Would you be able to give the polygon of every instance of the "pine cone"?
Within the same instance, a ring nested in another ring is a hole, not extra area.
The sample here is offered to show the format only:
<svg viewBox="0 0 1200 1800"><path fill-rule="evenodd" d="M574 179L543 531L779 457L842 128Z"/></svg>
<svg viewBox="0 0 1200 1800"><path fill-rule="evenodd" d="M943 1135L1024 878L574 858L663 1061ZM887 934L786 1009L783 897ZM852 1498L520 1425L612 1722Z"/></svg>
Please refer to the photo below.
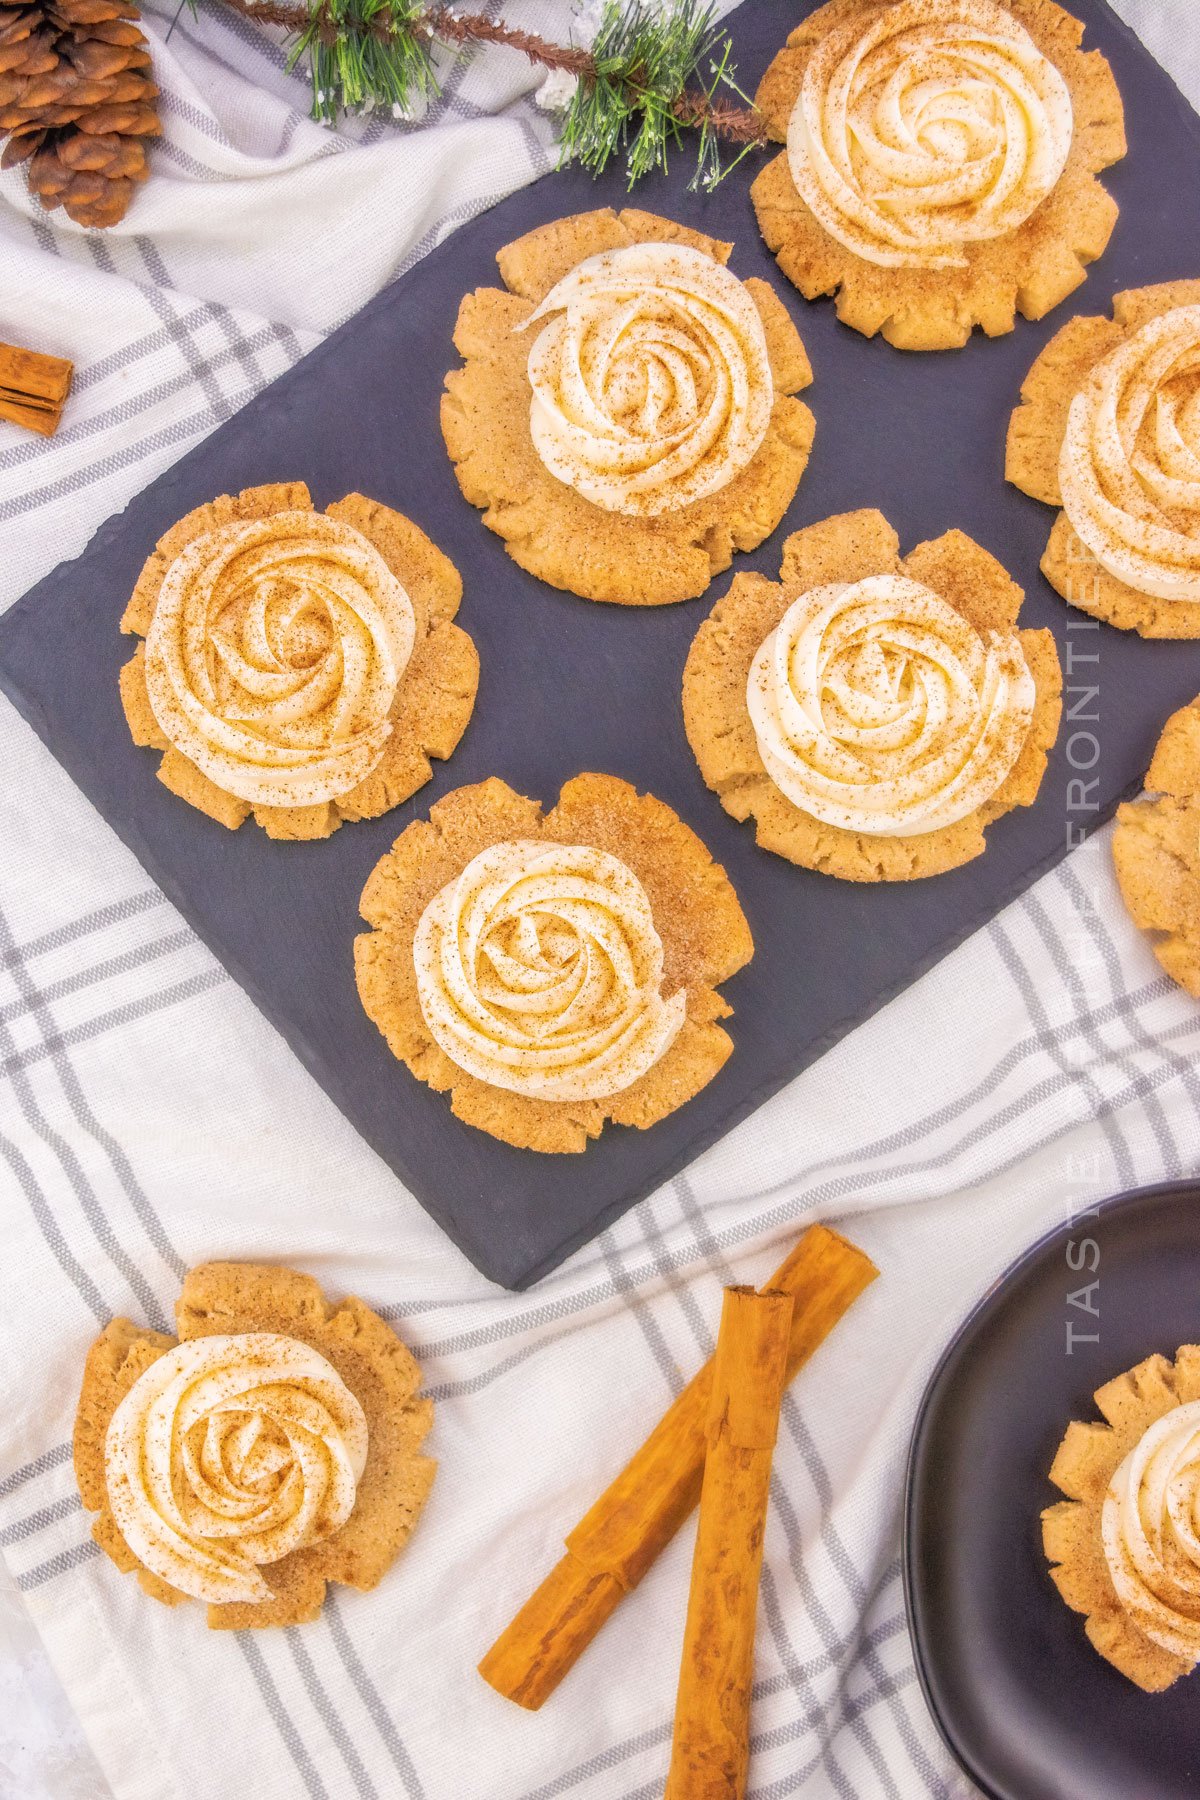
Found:
<svg viewBox="0 0 1200 1800"><path fill-rule="evenodd" d="M0 135L9 135L0 163L4 169L28 161L28 184L48 210L60 206L81 226L106 226L117 222L126 212L136 184L148 175L145 139L160 133L149 48L138 24L138 8L124 0L0 0Z"/></svg>

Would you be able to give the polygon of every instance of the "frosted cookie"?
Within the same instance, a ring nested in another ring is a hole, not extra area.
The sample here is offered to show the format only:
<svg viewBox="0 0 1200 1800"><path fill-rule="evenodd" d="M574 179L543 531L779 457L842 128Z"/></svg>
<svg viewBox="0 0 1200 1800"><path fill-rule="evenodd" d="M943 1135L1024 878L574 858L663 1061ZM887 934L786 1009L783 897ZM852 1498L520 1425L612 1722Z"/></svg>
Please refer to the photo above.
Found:
<svg viewBox="0 0 1200 1800"><path fill-rule="evenodd" d="M960 531L951 531L900 558L898 537L879 511L864 510L831 517L786 538L779 583L756 574L739 574L695 636L684 671L683 702L686 733L705 780L735 819L755 818L757 843L794 863L851 881L905 880L945 872L984 852L986 825L1036 796L1061 715L1061 671L1051 632L1016 628L1022 592L993 557Z"/></svg>
<svg viewBox="0 0 1200 1800"><path fill-rule="evenodd" d="M1008 427L1006 478L1031 497L1060 508L1040 567L1056 590L1075 607L1116 626L1156 638L1200 638L1200 279L1130 290L1113 297L1113 318L1076 317L1060 330L1033 364Z"/></svg>
<svg viewBox="0 0 1200 1800"><path fill-rule="evenodd" d="M784 273L808 299L835 294L838 318L867 337L879 333L901 350L934 350L961 347L977 324L992 336L1012 330L1016 311L1038 320L1070 294L1108 243L1119 209L1095 176L1125 154L1123 107L1108 64L1099 51L1081 52L1082 24L1048 0L831 0L797 26L765 75L755 98L783 152L760 173L750 189L761 231Z"/></svg>
<svg viewBox="0 0 1200 1800"><path fill-rule="evenodd" d="M1168 719L1147 774L1145 791L1137 801L1120 806L1113 841L1114 862L1122 896L1134 923L1151 934L1154 953L1167 973L1195 998L1200 999L1200 698Z"/></svg>
<svg viewBox="0 0 1200 1800"><path fill-rule="evenodd" d="M163 752L158 778L178 796L232 830L251 814L272 838L323 839L347 820L378 817L407 799L431 777L430 757L449 757L471 717L478 680L478 658L471 638L453 623L463 586L452 564L413 523L387 507L354 493L318 513L303 482L251 488L196 509L167 532L146 561L120 626L145 640L121 672L121 698L135 743Z"/></svg>
<svg viewBox="0 0 1200 1800"><path fill-rule="evenodd" d="M502 249L496 257L508 291L478 289L462 301L453 340L465 364L447 375L441 425L462 491L519 564L545 582L590 599L637 605L667 604L697 596L738 551L754 549L780 523L806 465L815 427L811 411L794 396L812 381L805 349L777 294L760 279L740 280L725 266L732 247L645 212L604 209L548 223Z"/></svg>
<svg viewBox="0 0 1200 1800"><path fill-rule="evenodd" d="M1113 1666L1148 1693L1165 1689L1200 1662L1200 1548L1194 1523L1200 1510L1200 1346L1186 1345L1172 1361L1155 1354L1095 1392L1095 1402L1107 1423L1070 1422L1048 1476L1069 1498L1042 1512L1043 1541L1055 1585L1070 1608L1086 1615L1086 1637Z"/></svg>
<svg viewBox="0 0 1200 1800"><path fill-rule="evenodd" d="M356 972L361 1001L399 1060L436 1091L450 1090L454 1115L510 1144L544 1152L581 1152L607 1122L648 1128L691 1099L721 1068L734 1046L720 1023L732 1010L716 991L754 952L750 930L726 875L689 828L663 803L606 774L583 774L568 782L551 812L494 779L452 792L405 830L371 873L360 906L372 930L356 939Z"/></svg>
<svg viewBox="0 0 1200 1800"><path fill-rule="evenodd" d="M207 1623L215 1629L297 1624L317 1617L330 1580L365 1591L377 1585L410 1536L428 1495L437 1465L420 1452L432 1421L432 1402L417 1395L421 1374L411 1354L382 1319L356 1297L330 1304L312 1278L285 1268L218 1262L195 1267L187 1276L176 1309L177 1339L115 1318L93 1344L86 1362L74 1433L74 1466L84 1507L99 1514L91 1530L96 1541L122 1572L135 1572L146 1593L171 1606L191 1597L207 1604Z"/></svg>

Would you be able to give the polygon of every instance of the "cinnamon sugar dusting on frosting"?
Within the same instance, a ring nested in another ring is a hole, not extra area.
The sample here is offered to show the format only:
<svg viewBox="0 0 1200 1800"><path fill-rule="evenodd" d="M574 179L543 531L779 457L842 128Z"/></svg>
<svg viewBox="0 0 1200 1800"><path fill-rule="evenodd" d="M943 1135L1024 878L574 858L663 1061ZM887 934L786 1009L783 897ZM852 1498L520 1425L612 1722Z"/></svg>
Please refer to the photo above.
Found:
<svg viewBox="0 0 1200 1800"><path fill-rule="evenodd" d="M1055 186L1067 162L1075 129L1070 92L1059 71L1016 18L993 0L899 0L898 4L863 11L824 35L811 52L788 128L786 151L795 188L823 228L840 243L874 265L897 267L963 267L970 243L1003 236L1024 223Z"/></svg>
<svg viewBox="0 0 1200 1800"><path fill-rule="evenodd" d="M1139 593L1169 601L1200 602L1200 305L1178 307L1149 320L1099 362L1072 401L1060 456L1059 479L1064 511L1081 541L1108 573Z"/></svg>
<svg viewBox="0 0 1200 1800"><path fill-rule="evenodd" d="M434 1040L456 1066L483 1081L519 1094L563 1102L601 1099L624 1090L661 1060L686 1019L686 991L662 998L664 952L645 890L633 872L616 857L590 846L518 841L496 844L480 852L428 905L416 929L413 954L421 1013Z"/></svg>
<svg viewBox="0 0 1200 1800"><path fill-rule="evenodd" d="M146 643L146 689L155 719L172 744L223 790L255 804L288 807L315 804L349 792L377 766L391 729L389 713L416 638L412 600L372 544L351 526L318 513L295 509L260 520L225 524L191 541L164 575Z"/></svg>
<svg viewBox="0 0 1200 1800"><path fill-rule="evenodd" d="M581 262L554 286L522 328L546 320L529 353L528 370L532 391L530 424L535 450L551 474L603 509L644 517L680 509L727 486L755 454L767 433L773 402L773 384L761 318L747 289L728 269L696 248L647 242L597 254Z"/></svg>
<svg viewBox="0 0 1200 1800"><path fill-rule="evenodd" d="M349 1518L367 1459L367 1423L361 1406L327 1358L300 1340L272 1333L203 1336L183 1342L152 1362L121 1400L109 1423L105 1446L105 1480L114 1519L129 1547L145 1567L178 1591L213 1604L270 1601L271 1588L258 1569L328 1537Z"/></svg>
<svg viewBox="0 0 1200 1800"><path fill-rule="evenodd" d="M750 668L746 700L766 773L789 801L823 823L867 836L913 836L954 824L992 797L1012 770L1028 737L1037 694L1016 632L980 634L956 609L925 585L895 574L814 588L798 597L763 643Z"/></svg>

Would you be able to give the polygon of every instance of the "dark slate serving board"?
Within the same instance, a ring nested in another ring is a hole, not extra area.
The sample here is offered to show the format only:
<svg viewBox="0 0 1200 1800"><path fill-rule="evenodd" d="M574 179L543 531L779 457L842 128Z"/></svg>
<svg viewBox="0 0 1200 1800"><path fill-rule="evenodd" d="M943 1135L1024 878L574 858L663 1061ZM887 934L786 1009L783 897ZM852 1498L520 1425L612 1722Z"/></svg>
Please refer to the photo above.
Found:
<svg viewBox="0 0 1200 1800"><path fill-rule="evenodd" d="M679 682L690 639L729 578L696 603L645 611L591 604L546 588L517 568L460 495L438 431L438 401L460 295L497 280L494 251L541 221L625 198L621 176L561 172L510 198L448 240L107 523L78 560L51 573L0 621L0 684L100 811L359 1130L479 1269L509 1287L527 1286L647 1194L980 925L1065 852L1069 831L1091 830L1140 779L1166 714L1200 690L1200 644L1147 643L1073 615L1037 572L1052 513L1002 483L1005 428L1023 376L1045 341L1073 311L1103 312L1117 289L1200 273L1200 122L1157 64L1100 0L1074 0L1093 44L1110 57L1126 103L1131 155L1104 178L1122 210L1110 247L1081 290L1047 320L945 355L906 355L840 327L829 302L806 305L779 276L758 235L747 189L759 152L710 196L688 193L689 158L638 188L636 202L735 241L734 271L772 279L796 318L814 366L815 453L783 528L742 566L776 573L785 530L852 507L878 505L899 530L903 548L959 525L995 553L1028 591L1024 623L1050 625L1076 661L1071 683L1100 685L1100 725L1066 726L1036 807L993 825L987 855L958 872L903 887L854 886L802 871L758 849L703 785L683 735ZM585 769L613 772L655 793L681 813L729 871L755 933L755 960L727 985L736 1053L702 1095L647 1133L611 1127L581 1157L544 1157L508 1148L452 1119L448 1105L396 1064L359 1005L351 969L358 897L369 870L403 827L448 789L495 774L550 805L565 778ZM411 803L381 820L347 826L323 844L278 845L249 825L231 835L168 793L156 779L157 756L132 746L118 700L117 674L131 647L116 625L145 553L170 522L216 493L289 477L306 479L319 504L358 488L412 515L464 571L463 623L483 659L478 708L460 749ZM751 88L806 4L758 0L731 17L742 80ZM1093 757L1095 730L1101 745L1090 811L1069 806L1068 784Z"/></svg>

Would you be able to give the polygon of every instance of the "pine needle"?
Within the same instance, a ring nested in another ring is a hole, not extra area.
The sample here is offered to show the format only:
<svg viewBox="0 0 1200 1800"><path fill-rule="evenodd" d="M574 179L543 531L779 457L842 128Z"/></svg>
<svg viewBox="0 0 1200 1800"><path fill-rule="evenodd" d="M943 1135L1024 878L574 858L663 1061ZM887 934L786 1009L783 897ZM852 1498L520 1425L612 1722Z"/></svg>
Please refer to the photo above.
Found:
<svg viewBox="0 0 1200 1800"><path fill-rule="evenodd" d="M720 33L707 0L606 0L593 46L560 45L486 15L430 0L225 0L235 10L262 23L282 27L294 36L287 67L306 59L311 70L314 117L333 123L341 111L383 107L399 118L439 92L431 54L437 42L463 50L480 43L504 44L537 64L576 77L575 91L563 114L561 161L577 160L597 174L616 156L623 156L629 187L653 169L666 169L670 151L694 132L697 163L692 185L711 189L755 145L765 141L765 123L736 84L730 40ZM732 164L722 166L721 142L742 146Z"/></svg>
<svg viewBox="0 0 1200 1800"><path fill-rule="evenodd" d="M713 95L723 86L745 100L735 85L731 43L717 28L712 7L701 0L673 0L661 9L651 0L607 0L592 48L594 74L582 78L562 122L562 157L599 173L614 156L623 156L629 188L652 169L666 170L671 150L682 144L684 128L698 128L697 167L692 186L713 187L724 175L713 111ZM704 68L710 77L696 93L687 91Z"/></svg>
<svg viewBox="0 0 1200 1800"><path fill-rule="evenodd" d="M312 77L314 116L333 123L341 110L361 108L366 104L385 107L396 117L409 113L416 102L437 93L437 81L430 55L430 39L418 26L426 10L422 0L320 0L290 52L288 67L307 57Z"/></svg>

